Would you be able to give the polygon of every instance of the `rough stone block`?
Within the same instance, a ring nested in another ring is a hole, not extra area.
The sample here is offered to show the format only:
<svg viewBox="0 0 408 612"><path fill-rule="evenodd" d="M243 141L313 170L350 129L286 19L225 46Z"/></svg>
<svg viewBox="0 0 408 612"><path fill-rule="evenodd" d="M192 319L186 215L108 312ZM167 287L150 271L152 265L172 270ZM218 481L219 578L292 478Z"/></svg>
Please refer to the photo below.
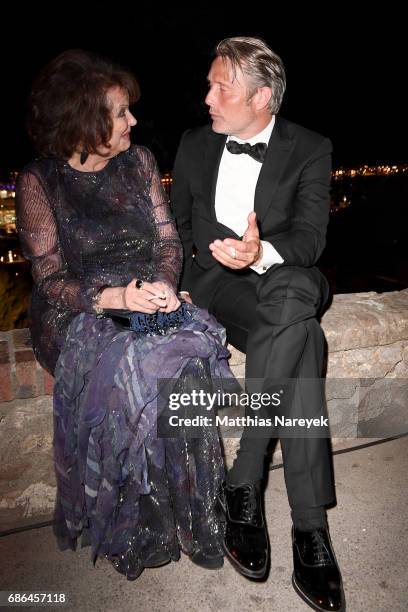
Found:
<svg viewBox="0 0 408 612"><path fill-rule="evenodd" d="M27 398L31 398L39 396L40 392L37 376L37 367L35 361L16 363L15 376L15 397L20 399Z"/></svg>
<svg viewBox="0 0 408 612"><path fill-rule="evenodd" d="M44 394L47 395L52 395L53 393L54 379L46 370L43 370L44 380Z"/></svg>
<svg viewBox="0 0 408 612"><path fill-rule="evenodd" d="M32 345L31 339L30 332L28 328L22 329L13 330L12 336L14 348L17 349L30 348Z"/></svg>
<svg viewBox="0 0 408 612"><path fill-rule="evenodd" d="M27 349L25 350L19 350L15 352L15 359L16 363L20 363L24 362L35 361L35 358L34 353L32 349Z"/></svg>
<svg viewBox="0 0 408 612"><path fill-rule="evenodd" d="M10 362L10 357L9 353L8 342L6 341L0 341L0 364L5 364Z"/></svg>
<svg viewBox="0 0 408 612"><path fill-rule="evenodd" d="M13 393L11 377L11 368L9 362L4 364L0 364L0 402L10 402L13 398Z"/></svg>

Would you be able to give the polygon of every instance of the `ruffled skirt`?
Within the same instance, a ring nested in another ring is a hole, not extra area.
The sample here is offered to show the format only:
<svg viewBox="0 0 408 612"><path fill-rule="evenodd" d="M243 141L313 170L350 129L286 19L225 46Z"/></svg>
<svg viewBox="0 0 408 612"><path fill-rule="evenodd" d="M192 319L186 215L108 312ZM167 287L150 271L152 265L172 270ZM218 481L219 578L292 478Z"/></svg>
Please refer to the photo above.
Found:
<svg viewBox="0 0 408 612"><path fill-rule="evenodd" d="M157 420L166 408L166 399L158 390L158 379L167 379L167 392L187 393L193 388L213 389L213 380L233 379L227 361L229 354L225 346L225 332L208 312L189 305L189 318L179 329L169 331L166 335L148 336L117 328L112 321L81 313L71 323L56 367L54 393L54 443L57 490L55 531L61 549L75 549L80 538L82 546L91 544L94 563L98 556L106 556L130 579L136 578L144 568L179 559L181 552L211 560L222 555L222 530L215 508L216 495L224 474L218 431L213 425L202 427L199 437L190 438L186 432L173 438L158 436Z"/></svg>

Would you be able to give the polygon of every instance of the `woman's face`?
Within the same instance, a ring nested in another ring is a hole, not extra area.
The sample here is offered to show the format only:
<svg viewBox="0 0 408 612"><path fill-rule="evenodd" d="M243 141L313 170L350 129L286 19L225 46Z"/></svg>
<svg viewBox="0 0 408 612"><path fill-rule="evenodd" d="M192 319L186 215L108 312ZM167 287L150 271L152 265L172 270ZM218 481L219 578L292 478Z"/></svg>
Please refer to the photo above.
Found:
<svg viewBox="0 0 408 612"><path fill-rule="evenodd" d="M110 146L109 150L109 157L115 156L119 153L127 150L131 144L130 137L130 131L132 126L136 125L137 121L129 110L129 100L128 93L124 90L118 87L113 87L107 91L107 101L112 110L112 115L113 125L112 134L109 142Z"/></svg>

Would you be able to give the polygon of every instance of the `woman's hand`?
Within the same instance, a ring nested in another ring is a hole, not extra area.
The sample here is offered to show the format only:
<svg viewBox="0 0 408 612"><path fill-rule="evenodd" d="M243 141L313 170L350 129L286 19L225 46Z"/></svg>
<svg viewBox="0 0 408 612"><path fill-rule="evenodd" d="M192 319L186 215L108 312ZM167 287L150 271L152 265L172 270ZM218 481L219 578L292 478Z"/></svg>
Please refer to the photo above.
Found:
<svg viewBox="0 0 408 612"><path fill-rule="evenodd" d="M141 288L136 288L136 279L134 279L125 287L121 287L107 288L102 291L98 300L98 308L112 308L129 310L152 314L159 311L168 313L176 310L180 306L180 302L177 297L172 288L163 282L157 281L152 283L144 282Z"/></svg>
<svg viewBox="0 0 408 612"><path fill-rule="evenodd" d="M176 310L180 307L180 302L177 296L171 287L165 283L161 281L156 281L150 284L150 286L155 288L155 295L164 295L164 305L160 298L156 298L152 299L152 302L160 304L159 311L168 313L172 312ZM143 288L146 287L144 283Z"/></svg>
<svg viewBox="0 0 408 612"><path fill-rule="evenodd" d="M184 301L190 304L193 304L192 298L191 297L189 293L190 292L185 291L181 291L180 294Z"/></svg>
<svg viewBox="0 0 408 612"><path fill-rule="evenodd" d="M118 287L106 288L101 292L97 302L97 306L102 309L106 308L119 309L123 309L133 311L137 311L151 314L156 312L160 309L159 300L148 299L157 294L157 290L149 290L149 283L144 283L141 289L136 288L136 280L132 280L126 287ZM166 305L165 301L162 301L162 306ZM164 299L164 294L162 294Z"/></svg>
<svg viewBox="0 0 408 612"><path fill-rule="evenodd" d="M123 296L124 308L128 310L143 312L148 313L153 313L158 311L167 313L172 312L180 306L180 302L172 289L166 283L159 281L151 282L144 282L140 289L136 287L136 280L132 280L124 290Z"/></svg>

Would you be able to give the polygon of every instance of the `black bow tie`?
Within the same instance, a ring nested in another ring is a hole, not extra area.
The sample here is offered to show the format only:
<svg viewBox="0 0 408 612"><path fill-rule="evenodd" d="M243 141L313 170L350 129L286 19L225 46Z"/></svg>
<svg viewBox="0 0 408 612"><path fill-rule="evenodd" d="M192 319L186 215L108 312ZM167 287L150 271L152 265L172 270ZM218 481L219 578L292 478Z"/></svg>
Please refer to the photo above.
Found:
<svg viewBox="0 0 408 612"><path fill-rule="evenodd" d="M241 144L234 140L231 140L226 143L226 147L229 152L233 154L247 154L258 162L263 163L265 158L268 144L261 142L252 145L245 143Z"/></svg>

